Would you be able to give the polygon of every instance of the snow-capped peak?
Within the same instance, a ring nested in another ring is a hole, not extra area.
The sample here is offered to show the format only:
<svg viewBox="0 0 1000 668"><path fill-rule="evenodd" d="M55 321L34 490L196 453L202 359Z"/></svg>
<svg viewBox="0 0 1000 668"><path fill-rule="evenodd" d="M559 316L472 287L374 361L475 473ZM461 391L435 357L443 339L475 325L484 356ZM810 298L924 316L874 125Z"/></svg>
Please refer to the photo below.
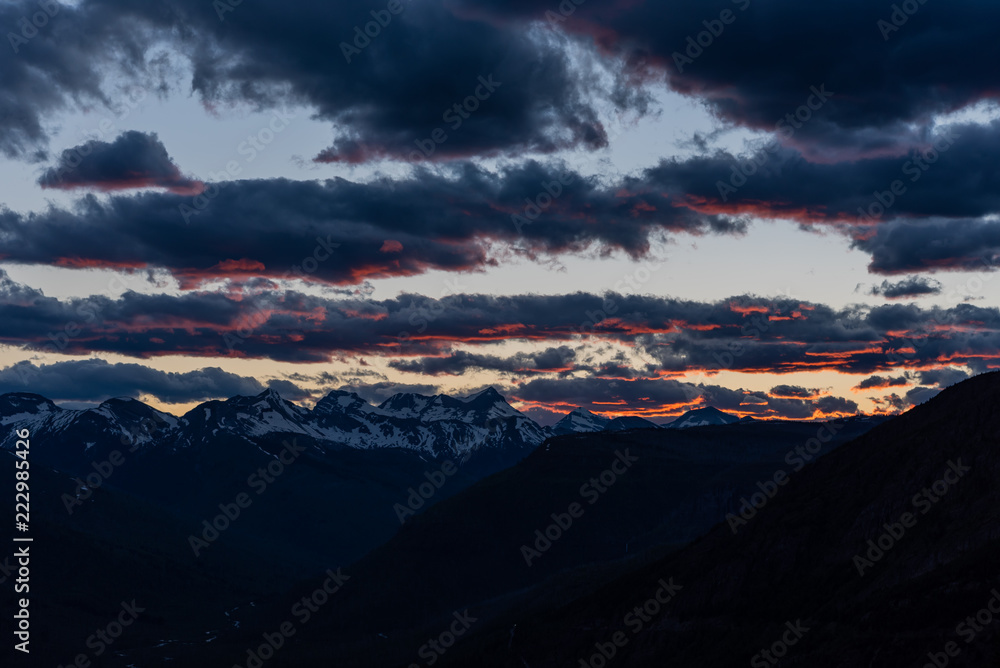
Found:
<svg viewBox="0 0 1000 668"><path fill-rule="evenodd" d="M63 410L51 401L40 395L29 393L13 393L0 396L0 425L5 425L20 421L31 421L44 419Z"/></svg>
<svg viewBox="0 0 1000 668"><path fill-rule="evenodd" d="M581 407L578 407L574 409L553 426L553 432L557 434L583 433L601 431L610 423L609 419L595 414Z"/></svg>
<svg viewBox="0 0 1000 668"><path fill-rule="evenodd" d="M674 421L665 426L669 429L680 429L703 426L732 424L741 421L738 417L724 412L712 407L706 407L689 411Z"/></svg>
<svg viewBox="0 0 1000 668"><path fill-rule="evenodd" d="M436 397L430 397L414 393L397 393L392 396L379 405L380 408L399 417L410 418L414 418L419 417L421 413Z"/></svg>
<svg viewBox="0 0 1000 668"><path fill-rule="evenodd" d="M481 398L485 398L491 401L497 401L506 403L506 399L493 387L491 386L481 391L459 399L462 401L468 403L477 400Z"/></svg>
<svg viewBox="0 0 1000 668"><path fill-rule="evenodd" d="M76 411L65 410L37 395L0 395L0 416L6 424L32 422L43 429L57 432L86 427L86 438L77 439L81 442L119 442L119 437L129 434L129 443L160 443L175 448L209 444L225 436L251 441L267 435L305 435L318 442L361 449L404 448L437 455L462 456L481 448L509 448L520 452L537 446L551 433L510 406L493 387L470 396L457 398L442 394L431 397L415 394L396 394L376 408L352 391L333 390L310 410L283 399L277 391L268 389L255 396L236 396L224 401L210 401L196 407L179 419L159 412L132 398L111 399L94 408Z"/></svg>

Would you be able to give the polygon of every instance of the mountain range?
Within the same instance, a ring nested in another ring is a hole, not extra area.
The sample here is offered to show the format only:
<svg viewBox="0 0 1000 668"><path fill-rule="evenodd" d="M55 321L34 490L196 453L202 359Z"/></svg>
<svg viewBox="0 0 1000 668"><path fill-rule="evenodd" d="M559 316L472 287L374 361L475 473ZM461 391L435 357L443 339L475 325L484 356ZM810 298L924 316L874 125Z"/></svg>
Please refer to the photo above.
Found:
<svg viewBox="0 0 1000 668"><path fill-rule="evenodd" d="M94 408L79 410L64 409L39 394L15 393L0 396L0 426L27 426L40 435L57 435L71 431L89 444L117 442L124 436L131 446L183 448L210 441L223 433L248 441L273 434L300 435L331 446L361 449L400 448L431 456L464 459L483 449L523 456L553 435L659 428L657 424L636 416L605 418L581 408L574 409L551 427L544 427L516 410L493 387L460 399L443 394L432 396L400 392L375 407L352 391L332 390L310 410L282 398L275 390L267 390L256 396L238 396L227 400L206 402L178 417L156 410L134 399L111 399ZM740 419L711 407L689 411L664 427L672 429L735 423ZM10 431L0 436L0 447L10 447L12 436Z"/></svg>
<svg viewBox="0 0 1000 668"><path fill-rule="evenodd" d="M1000 372L990 372L959 383L906 413L883 422L798 471L743 522L725 521L681 548L619 564L599 573L582 570L552 588L534 590L533 606L497 612L438 663L445 667L576 666L601 663L639 668L667 665L696 668L807 666L819 668L992 667L1000 665L1000 632L996 611L1000 606L1000 485ZM668 604L648 604L665 582L681 586ZM600 647L614 654L614 663L600 661ZM648 612L640 624L635 611L645 604ZM620 633L621 645L607 644Z"/></svg>
<svg viewBox="0 0 1000 668"><path fill-rule="evenodd" d="M548 431L510 406L493 388L459 400L445 395L430 397L414 394L397 394L374 407L356 394L333 390L310 411L284 399L272 389L252 397L238 396L225 401L208 401L178 418L155 410L133 399L112 399L91 410L67 410L36 394L9 394L0 396L0 425L28 426L38 434L59 434L70 430L91 432L95 442L114 440L123 433L140 445L181 448L211 441L222 433L248 441L272 434L299 435L332 445L360 449L399 448L434 456L467 457L479 449L497 449L528 452L550 435ZM9 445L11 434L5 434L0 446Z"/></svg>
<svg viewBox="0 0 1000 668"><path fill-rule="evenodd" d="M694 411L667 429L630 416L608 420L577 408L558 429L538 426L491 389L463 398L398 394L375 407L349 391L333 391L309 411L271 392L203 404L177 418L130 399L112 399L93 409L67 410L36 394L0 395L0 420L5 436L24 426L32 431L33 530L39 542L60 546L37 557L39 616L59 621L61 632L44 651L46 660L66 665L83 640L124 600L141 599L151 611L100 665L246 665L248 648L287 619L296 601L322 584L319 574L342 568L350 577L335 600L296 635L268 666L409 666L420 647L457 611L469 610L480 622L440 666L562 665L565 651L544 645L545 632L563 639L571 655L613 631L600 612L639 596L641 580L676 554L692 564L725 563L727 582L758 567L721 547L733 521L785 471L793 482L763 509L778 516L739 529L737 545L754 545L745 558L767 559L759 530L800 522L785 495L808 507L814 494L851 496L851 465L887 469L876 453L906 460L897 439L925 430L942 440L958 430L973 442L989 419L989 385L980 385L981 401L955 387L961 398L914 409L921 420L898 433L888 427L904 419L856 417L818 422L743 421L714 409ZM212 537L210 528L242 493L253 501ZM645 639L624 665L646 666L644 652L661 658L660 647ZM695 606L722 628L751 624ZM878 500L880 478L867 476L862 493ZM733 609L755 618L758 609L738 601ZM817 474L838 456L837 476ZM9 436L0 449L0 462L11 461ZM698 552L706 539L721 544L717 552ZM670 651L697 653L678 639ZM785 534L777 548L779 554L797 534ZM660 577L688 571L664 565ZM264 486L259 476L274 466L274 475ZM566 525L572 502L582 510ZM726 651L740 653L738 633ZM65 554L74 554L74 569L66 569Z"/></svg>

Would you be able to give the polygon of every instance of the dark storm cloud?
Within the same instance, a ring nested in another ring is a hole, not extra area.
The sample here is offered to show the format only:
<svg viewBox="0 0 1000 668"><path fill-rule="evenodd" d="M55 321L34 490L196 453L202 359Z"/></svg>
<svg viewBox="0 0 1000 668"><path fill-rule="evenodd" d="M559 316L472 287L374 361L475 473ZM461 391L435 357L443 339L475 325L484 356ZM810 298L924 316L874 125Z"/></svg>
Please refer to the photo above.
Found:
<svg viewBox="0 0 1000 668"><path fill-rule="evenodd" d="M905 376L894 377L878 376L876 375L862 380L854 389L858 391L875 388L881 388L910 385L911 380Z"/></svg>
<svg viewBox="0 0 1000 668"><path fill-rule="evenodd" d="M607 144L607 132L599 119L597 106L641 111L649 104L644 93L630 92L619 66L595 53L583 40L554 31L530 32L525 27L460 16L439 2L407 2L375 5L357 0L333 3L308 0L291 6L278 2L239 3L169 0L153 3L130 0L84 0L75 8L61 6L49 23L15 53L7 51L0 62L9 96L0 102L5 120L0 147L11 156L45 144L44 114L74 105L84 95L103 102L102 79L135 74L163 48L187 61L192 75L189 86L207 105L248 104L261 109L299 103L336 128L334 145L322 153L321 160L359 162L382 157L432 159L529 151L547 152L581 146L593 149ZM39 11L35 1L5 4L0 24L16 31L17 20ZM434 152L419 153L418 143L429 140ZM447 140L431 139L439 127ZM571 57L570 50L589 55Z"/></svg>
<svg viewBox="0 0 1000 668"><path fill-rule="evenodd" d="M558 346L535 353L520 353L507 357L458 351L438 357L426 357L409 360L391 360L389 366L398 370L429 375L461 375L471 369L495 371L512 374L532 374L570 370L576 358L576 352L568 346Z"/></svg>
<svg viewBox="0 0 1000 668"><path fill-rule="evenodd" d="M208 279L244 276L295 277L349 285L373 277L411 275L434 269L460 271L482 268L496 262L488 257L487 244L496 239L518 244L529 254L581 251L594 245L622 249L636 257L649 249L649 232L730 233L745 230L745 223L673 206L670 199L659 195L622 196L560 166L530 162L495 173L467 164L440 173L420 170L410 178L361 184L339 179L318 183L280 179L212 184L198 198L156 193L112 197L103 202L90 195L81 199L73 211L57 209L26 215L0 210L0 254L9 262L73 266L164 267L189 287ZM563 192L535 222L520 227L513 222L547 185Z"/></svg>
<svg viewBox="0 0 1000 668"><path fill-rule="evenodd" d="M945 388L965 380L969 378L969 374L960 369L944 367L944 368L922 371L917 374L921 385L932 385L941 388Z"/></svg>
<svg viewBox="0 0 1000 668"><path fill-rule="evenodd" d="M105 58L97 54L100 48L121 49L122 55L131 53L140 35L110 34L99 26L91 26L95 32L81 30L85 21L83 10L58 3L25 0L0 3L0 34L4 35L0 56L0 76L4 84L0 88L0 153L8 156L39 160L46 155L48 136L45 117L71 106L71 101L108 103L101 87L102 78L100 67Z"/></svg>
<svg viewBox="0 0 1000 668"><path fill-rule="evenodd" d="M1000 261L1000 223L989 217L1000 211L1000 121L984 126L965 125L942 128L935 137L955 139L931 164L924 152L901 158L874 158L839 164L813 164L791 149L781 149L744 182L733 177L744 163L725 153L663 162L608 186L557 163L526 162L492 171L464 162L439 170L418 169L409 177L360 183L339 179L313 183L280 179L213 183L198 198L149 192L134 197L82 198L72 211L54 209L31 215L0 211L0 253L10 262L75 266L164 267L188 287L215 278L295 275L329 283L354 284L369 278L418 274L428 270L463 271L481 269L497 261L488 249L492 242L511 244L528 256L577 252L592 248L619 249L637 258L647 251L655 233L743 234L750 216L793 219L805 224L830 224L850 236L855 247L871 255L870 271L883 274L945 270L992 270Z"/></svg>
<svg viewBox="0 0 1000 668"><path fill-rule="evenodd" d="M236 395L256 395L266 388L256 379L233 374L216 367L210 367L188 372L164 372L140 364L124 363L112 364L100 359L91 359L36 365L25 360L0 370L0 394L11 392L28 392L40 394L54 400L102 401L114 397L126 397L137 398L142 395L151 395L165 403L185 403L230 397ZM309 398L309 394L288 381L275 381L270 385L288 399Z"/></svg>
<svg viewBox="0 0 1000 668"><path fill-rule="evenodd" d="M858 403L841 397L829 396L817 398L814 402L815 407L826 414L841 413L856 413L858 410Z"/></svg>
<svg viewBox="0 0 1000 668"><path fill-rule="evenodd" d="M913 276L897 282L884 281L879 285L873 286L870 294L877 296L883 296L888 299L894 299L941 294L943 287L939 281L922 277Z"/></svg>
<svg viewBox="0 0 1000 668"><path fill-rule="evenodd" d="M940 393L941 388L925 387L916 387L907 391L905 398L906 404L910 406L915 406L928 401Z"/></svg>
<svg viewBox="0 0 1000 668"><path fill-rule="evenodd" d="M196 194L201 191L202 183L184 177L155 133L148 134L135 131L124 132L112 142L93 140L63 151L56 164L45 171L37 182L44 188L72 189L79 188L93 188L104 191L151 187L163 188L179 194Z"/></svg>
<svg viewBox="0 0 1000 668"><path fill-rule="evenodd" d="M934 220L921 222L897 221L876 226L870 236L862 236L854 241L854 246L872 256L869 267L872 272L886 274L954 269L975 272L993 272L1000 266L1000 220Z"/></svg>
<svg viewBox="0 0 1000 668"><path fill-rule="evenodd" d="M9 155L23 154L44 143L43 114L66 108L85 98L104 102L100 84L105 75L137 74L163 45L190 61L192 90L208 104L249 103L260 108L296 103L309 107L338 132L333 145L320 155L323 160L360 162L378 158L429 159L605 146L608 136L598 117L598 106L647 111L650 90L663 85L704 100L718 115L732 122L766 130L804 105L813 86L825 86L834 95L792 139L814 159L895 153L918 142L930 116L997 97L991 64L1000 53L992 28L1000 17L1000 7L972 0L924 4L897 29L890 24L893 7L856 0L808 5L791 0L711 2L611 2L559 3L423 2L380 3L307 1L291 7L274 1L234 5L193 0L85 0L74 8L63 6L25 44L13 44L0 63L9 95L0 102L4 121L0 147ZM18 34L20 18L37 13L37 2L5 3L0 23ZM485 99L480 77L500 82ZM417 148L429 139L432 155ZM447 139L430 139L439 127Z"/></svg>
<svg viewBox="0 0 1000 668"><path fill-rule="evenodd" d="M597 119L597 105L646 111L649 90L666 78L675 89L699 97L731 121L767 129L822 90L833 91L812 120L759 156L765 164L735 191L720 191L719 184L731 183L738 157L720 153L662 163L605 190L578 178L543 208L536 205L555 175L533 162L491 177L466 166L463 176L450 180L422 173L409 180L371 184L233 184L180 225L166 221L181 202L164 197L82 204L81 213L50 212L31 222L55 238L128 234L118 248L92 249L84 242L76 253L30 237L24 219L5 217L5 237L19 242L11 261L64 263L76 266L147 264L168 267L188 283L234 273L280 275L308 256L290 228L331 233L355 264L338 271L329 263L314 276L334 282L352 282L364 276L407 275L430 269L463 270L485 266L484 241L522 239L530 252L566 252L598 242L640 255L657 229L740 234L747 215L793 218L802 222L863 223L852 233L857 247L872 254L875 273L969 268L997 258L999 244L992 216L1000 211L996 156L1000 148L1000 124L930 129L932 115L996 96L990 57L1000 50L989 29L1000 8L964 0L956 5L924 5L898 30L884 28L892 9L859 1L806 6L786 0L722 3L602 3L562 4L463 2L402 3L397 12L360 3L299 2L294 11L279 3L208 3L192 0L87 0L72 8L60 5L30 39L0 56L6 91L0 95L0 151L23 156L44 147L46 115L81 104L111 105L101 83L122 77L168 90L180 80L158 48L190 63L193 89L206 104L249 103L259 109L302 104L338 129L333 146L322 152L322 160L360 162L382 157L424 160L604 146L608 135ZM954 220L950 243L934 246L942 224L925 223L911 239L893 233L897 226L925 218ZM685 64L677 57L707 25L723 30ZM15 26L38 5L18 2L4 4L0 23ZM540 221L514 230L509 218L542 208ZM235 234L236 221L247 219L254 234ZM907 190L891 196L896 180ZM260 248L243 238L265 239ZM426 205L413 196L427 192Z"/></svg>
<svg viewBox="0 0 1000 668"><path fill-rule="evenodd" d="M779 385L774 387L770 390L770 394L775 397L794 398L799 398L803 399L813 397L819 394L819 390L799 386Z"/></svg>
<svg viewBox="0 0 1000 668"><path fill-rule="evenodd" d="M585 2L563 25L571 31L592 36L603 48L628 60L639 74L652 81L665 73L672 89L704 99L719 115L735 123L768 130L803 104L812 86L824 85L836 95L817 115L818 122L807 124L798 132L794 141L820 147L816 156L848 150L855 153L892 151L915 139L909 125L925 123L933 115L955 110L981 100L998 99L992 63L1000 58L1000 44L994 38L993 26L1000 20L1000 5L970 0L946 3L872 3L864 0L824 3L802 3L795 0L733 0L729 2ZM470 12L505 19L541 18L550 7L546 3L461 1L460 6ZM911 15L894 9L901 4L917 10Z"/></svg>
<svg viewBox="0 0 1000 668"><path fill-rule="evenodd" d="M678 197L686 197L689 205L699 210L720 213L746 212L767 217L786 217L808 222L848 222L872 225L897 218L977 218L1000 212L1000 197L996 189L1000 173L995 157L1000 150L1000 122L994 121L986 125L965 124L940 127L927 139L929 143L897 157L873 157L845 162L819 164L807 161L800 151L792 148L761 149L738 157L724 152L682 160L664 161L622 186L630 190L664 190ZM891 192L895 181L897 193Z"/></svg>
<svg viewBox="0 0 1000 668"><path fill-rule="evenodd" d="M406 294L393 299L331 298L277 290L229 295L212 292L188 292L179 296L126 293L119 298L52 299L1 276L0 291L0 342L55 353L111 352L137 357L172 355L249 357L291 362L324 362L342 355L440 357L449 355L456 345L481 346L510 341L547 342L556 349L585 342L626 344L645 357L645 373L680 373L694 370L786 373L827 369L855 373L872 373L889 369L926 369L949 365L968 365L978 372L997 365L1000 354L1000 310L964 304L947 309L897 305L839 310L792 300L743 297L711 303L612 293L594 294L493 296L463 293L439 299ZM567 359L551 352L531 361L538 368ZM475 362L490 365L497 360L485 357Z"/></svg>
<svg viewBox="0 0 1000 668"><path fill-rule="evenodd" d="M633 381L622 381L594 378L546 379L531 380L512 391L517 400L548 405L559 404L567 406L603 406L599 410L612 410L615 403L635 409L682 406L693 402L701 395L694 385L670 379L640 379Z"/></svg>

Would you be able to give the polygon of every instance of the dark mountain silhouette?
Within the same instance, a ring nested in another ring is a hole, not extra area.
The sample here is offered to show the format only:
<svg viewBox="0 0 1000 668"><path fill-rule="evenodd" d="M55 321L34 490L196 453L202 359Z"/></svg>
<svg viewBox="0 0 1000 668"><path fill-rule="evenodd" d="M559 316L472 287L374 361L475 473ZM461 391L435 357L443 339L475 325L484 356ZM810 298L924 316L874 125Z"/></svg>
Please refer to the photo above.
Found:
<svg viewBox="0 0 1000 668"><path fill-rule="evenodd" d="M405 652L415 652L426 636L455 610L470 608L479 619L494 621L531 607L551 588L556 599L566 599L566 588L577 593L598 581L690 542L741 505L741 498L758 491L757 482L771 479L778 468L792 469L786 460L819 433L822 423L759 422L682 430L643 430L581 434L554 438L513 468L490 477L407 523L394 538L349 568L354 578L338 596L337 606L302 631L302 655L289 650L291 665L321 665L320 646L342 666L407 665ZM824 452L864 432L873 425L851 420L831 423L828 430L836 435L822 446ZM630 462L615 482L600 489L600 477L624 457ZM575 501L584 511L567 529L556 528L553 513L564 518ZM560 533L548 548L537 532ZM275 621L266 615L259 620L262 629Z"/></svg>
<svg viewBox="0 0 1000 668"><path fill-rule="evenodd" d="M564 605L556 598L530 616L517 616L518 634L510 644L507 623L481 627L442 659L440 666L465 666L472 656L485 657L480 666L578 665L621 630L629 642L615 651L615 665L716 667L776 665L830 667L964 666L989 667L1000 665L1000 641L995 614L980 612L1000 603L1000 485L1000 372L969 379L906 413L879 426L808 467L735 534L723 523L688 547L604 582L603 586ZM684 587L638 634L624 623L629 612L650 599L664 577ZM772 653L773 663L761 653L785 637L797 641ZM785 633L789 623L810 629L801 639Z"/></svg>
<svg viewBox="0 0 1000 668"><path fill-rule="evenodd" d="M622 431L632 429L654 429L659 428L659 425L643 418L635 416L621 416L613 419L604 427L604 431Z"/></svg>
<svg viewBox="0 0 1000 668"><path fill-rule="evenodd" d="M47 637L46 661L69 662L90 633L129 596L150 601L149 613L100 665L246 665L247 651L288 618L295 601L317 589L328 569L342 568L351 578L264 666L406 666L427 662L420 649L465 611L477 620L435 666L580 666L618 637L611 665L634 666L922 666L956 642L948 665L993 666L1000 657L996 630L987 624L968 645L956 626L985 607L998 586L1000 373L978 376L891 420L861 416L828 422L743 421L688 429L632 428L636 420L607 421L599 431L552 437L536 448L525 442L531 424L490 390L464 399L401 394L376 407L347 392L332 392L310 412L270 392L204 404L178 419L131 400L112 400L87 411L65 411L37 394L0 396L0 419L9 433L20 423L33 429L33 472L41 500L33 510L38 535L61 549L37 559L44 614L62 625L58 638ZM274 463L292 440L302 453L200 556L192 552L188 538L247 486L248 474ZM629 613L674 582L681 587L638 630ZM124 462L92 490L74 481L118 450ZM469 437L466 449L438 446L410 436L444 427ZM331 436L363 429L400 444L366 448ZM794 646L777 647L785 656L770 664L761 651L796 632ZM399 515L425 482L435 489L410 512Z"/></svg>

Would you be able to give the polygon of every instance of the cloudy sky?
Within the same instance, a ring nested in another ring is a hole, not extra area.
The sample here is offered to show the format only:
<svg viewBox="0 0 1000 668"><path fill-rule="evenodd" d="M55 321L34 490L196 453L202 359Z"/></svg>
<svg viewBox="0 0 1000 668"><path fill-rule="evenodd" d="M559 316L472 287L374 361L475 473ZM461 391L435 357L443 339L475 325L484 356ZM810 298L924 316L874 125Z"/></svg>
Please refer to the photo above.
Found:
<svg viewBox="0 0 1000 668"><path fill-rule="evenodd" d="M493 2L489 0L259 1L0 0L0 281L0 392L31 390L71 406L131 395L176 415L204 400L258 392L268 385L306 406L333 388L347 387L376 402L400 391L467 393L491 384L543 423L577 405L608 415L639 414L662 422L690 408L712 405L741 415L799 418L902 410L971 374L1000 367L1000 118L995 69L1000 5L981 1L800 3L792 0Z"/></svg>

